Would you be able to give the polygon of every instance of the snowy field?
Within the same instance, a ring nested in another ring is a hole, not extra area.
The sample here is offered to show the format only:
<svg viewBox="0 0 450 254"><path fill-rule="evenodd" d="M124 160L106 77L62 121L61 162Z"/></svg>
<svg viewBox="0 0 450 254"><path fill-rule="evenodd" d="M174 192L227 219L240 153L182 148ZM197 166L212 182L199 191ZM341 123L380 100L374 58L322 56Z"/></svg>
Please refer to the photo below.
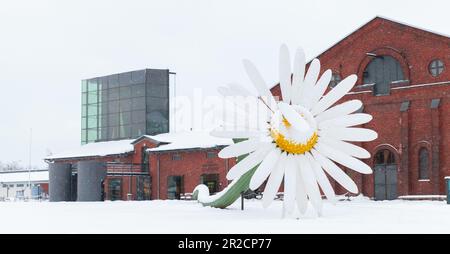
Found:
<svg viewBox="0 0 450 254"><path fill-rule="evenodd" d="M240 199L226 210L203 207L195 201L130 201L70 203L28 202L0 202L0 233L450 233L450 206L442 201L371 201L364 198L357 198L351 201L340 201L335 205L324 203L324 216L316 218L310 206L306 215L299 218L293 217L281 219L281 201L275 201L268 210L262 208L260 201L256 200L246 200L244 212L240 210Z"/></svg>

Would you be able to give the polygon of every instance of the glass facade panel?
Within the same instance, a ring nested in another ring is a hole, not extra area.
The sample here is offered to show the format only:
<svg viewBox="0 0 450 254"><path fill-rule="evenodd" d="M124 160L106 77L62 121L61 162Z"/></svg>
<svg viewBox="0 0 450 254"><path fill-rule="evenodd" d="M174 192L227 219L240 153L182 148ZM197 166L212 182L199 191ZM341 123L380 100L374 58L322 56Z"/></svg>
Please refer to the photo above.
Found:
<svg viewBox="0 0 450 254"><path fill-rule="evenodd" d="M87 107L87 115L89 116L93 116L98 115L98 104L88 104Z"/></svg>
<svg viewBox="0 0 450 254"><path fill-rule="evenodd" d="M145 108L145 97L139 97L137 98L133 98L132 101L132 110L144 110Z"/></svg>
<svg viewBox="0 0 450 254"><path fill-rule="evenodd" d="M86 129L87 127L87 118L86 117L82 117L81 121L81 125L82 129Z"/></svg>
<svg viewBox="0 0 450 254"><path fill-rule="evenodd" d="M141 70L137 71L133 71L131 74L131 83L134 84L141 84L145 83L145 70Z"/></svg>
<svg viewBox="0 0 450 254"><path fill-rule="evenodd" d="M108 126L115 126L119 125L119 115L117 114L109 114L108 117Z"/></svg>
<svg viewBox="0 0 450 254"><path fill-rule="evenodd" d="M88 116L87 121L87 126L88 130L90 128L97 128L98 124L98 120L97 116Z"/></svg>
<svg viewBox="0 0 450 254"><path fill-rule="evenodd" d="M86 117L87 113L87 107L84 105L82 105L81 112L82 117Z"/></svg>
<svg viewBox="0 0 450 254"><path fill-rule="evenodd" d="M87 97L88 97L87 99L87 103L90 104L94 103L98 103L98 95L97 91L93 92L88 92Z"/></svg>
<svg viewBox="0 0 450 254"><path fill-rule="evenodd" d="M119 96L120 99L127 99L131 97L131 88L130 86L126 86L124 87L120 87Z"/></svg>
<svg viewBox="0 0 450 254"><path fill-rule="evenodd" d="M97 140L97 129L88 129L87 132L87 141L89 142L93 142L93 141Z"/></svg>
<svg viewBox="0 0 450 254"><path fill-rule="evenodd" d="M131 86L131 96L134 97L138 97L145 96L145 84L139 84Z"/></svg>
<svg viewBox="0 0 450 254"><path fill-rule="evenodd" d="M98 89L97 83L97 79L91 79L87 81L87 91L90 92L96 92Z"/></svg>
<svg viewBox="0 0 450 254"><path fill-rule="evenodd" d="M106 77L102 77L98 79L98 85L99 83L98 90L103 90L108 89L108 78Z"/></svg>
<svg viewBox="0 0 450 254"><path fill-rule="evenodd" d="M132 102L131 99L122 99L124 100L120 100L120 112L131 111L131 106Z"/></svg>
<svg viewBox="0 0 450 254"><path fill-rule="evenodd" d="M119 101L115 100L117 101L110 101L106 104L108 104L108 113L110 114L114 113L118 113L119 111Z"/></svg>
<svg viewBox="0 0 450 254"><path fill-rule="evenodd" d="M108 115L100 115L99 118L99 127L107 127L109 125L108 122Z"/></svg>
<svg viewBox="0 0 450 254"><path fill-rule="evenodd" d="M131 126L131 133L132 137L138 137L144 135L145 133L146 128L145 123L140 123L142 124L135 124Z"/></svg>
<svg viewBox="0 0 450 254"><path fill-rule="evenodd" d="M108 88L112 88L120 86L119 85L118 74L113 74L115 75L111 75L107 77L108 81Z"/></svg>
<svg viewBox="0 0 450 254"><path fill-rule="evenodd" d="M87 103L87 93L82 93L82 103L83 105Z"/></svg>
<svg viewBox="0 0 450 254"><path fill-rule="evenodd" d="M83 80L82 83L82 129L84 133L81 138L82 144L100 140L104 141L121 139L126 138L136 138L145 134L156 134L168 132L169 128L169 74L168 70L158 70L147 69L130 72Z"/></svg>
<svg viewBox="0 0 450 254"><path fill-rule="evenodd" d="M122 125L119 127L120 131L120 138L131 138L131 125Z"/></svg>
<svg viewBox="0 0 450 254"><path fill-rule="evenodd" d="M122 112L120 113L119 114L119 124L122 125L127 125L131 124L131 112Z"/></svg>
<svg viewBox="0 0 450 254"><path fill-rule="evenodd" d="M132 122L133 124L140 123L145 123L146 117L145 110L136 110L138 111L133 111L132 114Z"/></svg>
<svg viewBox="0 0 450 254"><path fill-rule="evenodd" d="M123 73L119 74L119 82L120 86L129 85L131 84L131 72L125 72L127 73Z"/></svg>
<svg viewBox="0 0 450 254"><path fill-rule="evenodd" d="M147 86L148 91L148 95L150 96L163 98L167 98L168 96L168 86L156 85L151 85Z"/></svg>

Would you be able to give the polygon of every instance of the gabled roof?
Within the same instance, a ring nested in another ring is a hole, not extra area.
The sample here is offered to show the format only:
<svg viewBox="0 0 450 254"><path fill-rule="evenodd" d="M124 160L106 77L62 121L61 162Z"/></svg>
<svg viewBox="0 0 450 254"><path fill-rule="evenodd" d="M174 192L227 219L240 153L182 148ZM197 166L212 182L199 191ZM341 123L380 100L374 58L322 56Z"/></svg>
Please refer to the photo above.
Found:
<svg viewBox="0 0 450 254"><path fill-rule="evenodd" d="M436 32L416 26L411 25L404 22L397 21L393 19L382 16L377 16L365 23L349 34L345 36L340 40L333 44L322 52L312 59L310 60L311 62L314 58L318 58L323 54L349 37L360 31L361 29L378 20L388 21L389 22L409 27L419 31L427 33L431 35L435 35L449 39L450 37L450 36L445 34Z"/></svg>
<svg viewBox="0 0 450 254"><path fill-rule="evenodd" d="M352 36L354 36L364 28L374 22L381 21L385 21L396 24L409 27L418 32L420 32L425 35L427 34L431 36L437 36L447 40L450 39L450 36L445 34L436 32L426 29L415 26L402 22L394 20L393 19L381 16L375 16L375 17L371 19L367 22L362 25L352 32L346 35L341 39L338 41L334 43L329 47L324 50L316 56L312 58L308 61L308 65L313 59L318 58L322 55L336 46L348 38ZM279 81L269 88L271 89L279 85Z"/></svg>

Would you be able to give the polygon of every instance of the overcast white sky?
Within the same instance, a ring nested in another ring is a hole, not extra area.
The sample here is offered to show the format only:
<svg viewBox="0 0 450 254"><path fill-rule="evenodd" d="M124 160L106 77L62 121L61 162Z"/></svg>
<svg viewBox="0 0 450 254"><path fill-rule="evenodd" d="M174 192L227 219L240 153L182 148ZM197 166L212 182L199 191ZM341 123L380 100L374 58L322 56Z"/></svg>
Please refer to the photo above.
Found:
<svg viewBox="0 0 450 254"><path fill-rule="evenodd" d="M33 128L32 149L32 164L44 167L42 160L48 150L54 153L78 146L80 142L80 79L145 68L167 68L177 73L177 94L192 95L194 87L202 88L204 94L216 94L216 87L234 81L249 85L241 63L242 58L251 59L263 74L267 81L275 81L277 76L277 58L279 45L286 42L292 52L298 45L304 48L308 58L316 55L375 16L380 15L446 34L450 34L449 1L442 0L396 1L388 0L366 1L362 0L346 1L260 1L165 0L155 1L121 1L103 0L73 1L1 0L0 5L0 162L18 161L25 167L28 163L29 128Z"/></svg>

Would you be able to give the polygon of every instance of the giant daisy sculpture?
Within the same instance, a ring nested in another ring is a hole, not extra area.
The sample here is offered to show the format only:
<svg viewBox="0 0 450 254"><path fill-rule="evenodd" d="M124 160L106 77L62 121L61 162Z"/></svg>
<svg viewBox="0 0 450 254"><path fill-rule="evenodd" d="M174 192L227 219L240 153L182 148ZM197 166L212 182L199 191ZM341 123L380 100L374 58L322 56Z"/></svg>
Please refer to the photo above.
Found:
<svg viewBox="0 0 450 254"><path fill-rule="evenodd" d="M320 216L322 212L322 191L328 200L335 202L335 193L325 172L332 178L350 192L357 193L358 189L355 183L339 166L343 166L363 174L371 174L373 170L359 159L370 158L370 152L350 142L362 142L371 141L377 138L377 132L356 126L372 121L372 116L364 113L354 113L363 106L361 100L350 100L337 105L333 105L352 89L357 79L357 75L350 75L325 94L332 75L331 70L326 70L319 78L320 68L320 61L314 58L305 74L306 63L303 49L296 50L292 72L288 48L284 44L280 48L279 63L279 75L282 100L277 102L254 64L247 60L243 61L244 67L249 78L258 92L257 96L267 107L269 118L266 125L258 129L231 130L220 127L210 133L215 136L233 138L246 138L246 140L223 148L219 153L220 158L231 158L247 154L245 158L231 168L226 176L228 180L237 179L253 168L257 167L250 181L249 187L253 190L257 189L267 180L263 194L262 202L264 207L268 207L274 199L284 178L284 210L289 214L294 211L296 205L301 214L305 214L309 201ZM248 93L245 89L231 86L221 88L223 93L230 94L242 92Z"/></svg>

